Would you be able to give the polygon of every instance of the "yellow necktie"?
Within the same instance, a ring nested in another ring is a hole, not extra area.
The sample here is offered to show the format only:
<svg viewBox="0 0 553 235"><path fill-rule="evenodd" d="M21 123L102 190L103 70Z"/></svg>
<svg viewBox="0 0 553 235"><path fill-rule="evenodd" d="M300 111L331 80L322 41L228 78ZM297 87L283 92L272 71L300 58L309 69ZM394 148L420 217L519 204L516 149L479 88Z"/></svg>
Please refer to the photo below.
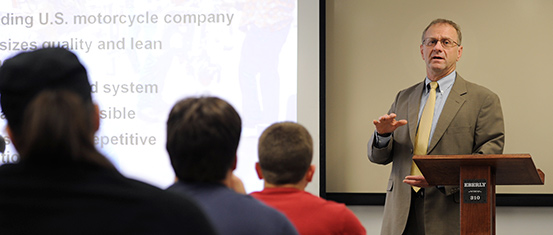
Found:
<svg viewBox="0 0 553 235"><path fill-rule="evenodd" d="M436 98L436 89L438 85L437 82L431 82L430 85L431 87L428 98L422 113L417 132L415 142L414 155L426 155L429 142L429 138L431 130L433 117ZM413 161L411 171L411 175L422 175L419 169ZM413 188L417 193L421 188L413 186Z"/></svg>

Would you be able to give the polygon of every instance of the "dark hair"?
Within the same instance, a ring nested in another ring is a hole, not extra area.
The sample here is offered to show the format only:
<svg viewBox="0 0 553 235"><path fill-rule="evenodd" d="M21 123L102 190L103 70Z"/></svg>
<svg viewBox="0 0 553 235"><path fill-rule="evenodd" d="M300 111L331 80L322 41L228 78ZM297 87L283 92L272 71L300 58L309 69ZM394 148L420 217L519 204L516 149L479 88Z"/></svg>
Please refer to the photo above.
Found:
<svg viewBox="0 0 553 235"><path fill-rule="evenodd" d="M236 158L236 154L241 133L241 118L233 107L225 101L216 97L198 97L196 98L188 98L180 101L175 104L170 113L167 122L167 142L166 146L173 167L176 175L181 181L188 182L220 182L226 177L228 170L232 168Z"/></svg>
<svg viewBox="0 0 553 235"><path fill-rule="evenodd" d="M21 136L18 140L18 150L22 157L22 161L32 161L61 163L74 162L90 162L105 167L115 169L109 160L108 160L95 149L93 137L95 130L93 115L95 115L94 106L91 101L85 101L79 96L73 92L62 90L44 90L33 99L24 111L24 117Z"/></svg>
<svg viewBox="0 0 553 235"><path fill-rule="evenodd" d="M301 125L293 122L274 123L264 131L259 139L258 148L259 163L263 173L265 180L269 183L277 185L298 183L305 175L311 163L313 155L313 143L312 138L308 131Z"/></svg>
<svg viewBox="0 0 553 235"><path fill-rule="evenodd" d="M41 92L48 89L57 90L62 89L74 92L85 100L91 100L91 88L86 69L80 62L76 55L64 48L44 48L33 51L28 51L22 52L9 59L5 60L0 69L0 90L1 96L0 103L3 112L7 120L8 125L15 139L22 139L18 137L22 134L24 111L31 101Z"/></svg>
<svg viewBox="0 0 553 235"><path fill-rule="evenodd" d="M461 45L462 41L462 35L461 30L459 25L452 21L447 19L443 19L439 18L432 21L424 30L422 34L422 39L420 40L424 41L425 37L424 39L425 34L430 27L437 24L447 24L451 26L456 30L458 37L458 44Z"/></svg>

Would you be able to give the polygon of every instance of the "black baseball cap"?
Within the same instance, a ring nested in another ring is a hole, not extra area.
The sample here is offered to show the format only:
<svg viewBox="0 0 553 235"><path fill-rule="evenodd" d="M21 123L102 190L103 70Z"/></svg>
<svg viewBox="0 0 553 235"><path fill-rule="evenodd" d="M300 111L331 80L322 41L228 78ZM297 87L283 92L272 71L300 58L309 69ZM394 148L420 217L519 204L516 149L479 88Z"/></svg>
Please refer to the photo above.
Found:
<svg viewBox="0 0 553 235"><path fill-rule="evenodd" d="M28 52L22 52L9 59L5 60L0 69L0 104L11 130L18 133L21 129L22 121L24 112L29 103L33 100L35 96L45 90L65 90L74 92L86 101L91 99L91 87L85 67L81 64L77 56L69 50L62 48L44 48Z"/></svg>

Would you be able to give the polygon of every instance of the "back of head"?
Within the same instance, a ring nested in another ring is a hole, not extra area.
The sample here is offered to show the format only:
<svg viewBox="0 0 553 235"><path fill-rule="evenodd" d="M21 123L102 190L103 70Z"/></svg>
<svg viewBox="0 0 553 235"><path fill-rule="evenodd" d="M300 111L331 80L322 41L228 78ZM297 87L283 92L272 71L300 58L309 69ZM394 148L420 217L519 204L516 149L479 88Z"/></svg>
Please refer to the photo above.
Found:
<svg viewBox="0 0 553 235"><path fill-rule="evenodd" d="M6 117L13 139L14 144L21 155L21 161L56 162L86 161L110 168L114 168L112 164L95 149L93 138L96 127L93 117L95 110L91 98L91 89L86 70L73 53L65 49L59 48L46 48L30 52L23 52L5 61L0 70L0 89L2 110Z"/></svg>
<svg viewBox="0 0 553 235"><path fill-rule="evenodd" d="M186 182L221 182L227 175L228 171L233 169L241 133L241 118L233 107L228 103L220 98L212 97L200 97L196 98L189 98L182 100L175 104L170 113L167 123L167 142L166 147L170 157L172 165L179 180Z"/></svg>
<svg viewBox="0 0 553 235"><path fill-rule="evenodd" d="M93 143L93 135L95 128L92 118L94 111L93 105L89 102L85 102L74 92L63 90L59 91L45 90L36 96L26 109L24 114L22 131L24 140L20 142L18 150L21 155L23 160L43 163L48 162L58 164L62 163L86 161L94 163L109 168L113 167L107 159L97 152Z"/></svg>
<svg viewBox="0 0 553 235"><path fill-rule="evenodd" d="M40 93L45 90L67 90L72 91L79 95L83 100L91 101L91 89L86 70L75 55L71 52L62 48L45 48L34 51L21 53L5 61L0 68L0 91L1 97L0 104L11 131L17 138L21 133L24 112L30 102Z"/></svg>
<svg viewBox="0 0 553 235"><path fill-rule="evenodd" d="M298 183L305 175L311 164L313 153L313 143L312 138L308 131L301 125L293 122L284 122L280 123L276 123L268 127L262 134L259 140L258 149L259 163L264 177L267 182L275 185L292 184Z"/></svg>

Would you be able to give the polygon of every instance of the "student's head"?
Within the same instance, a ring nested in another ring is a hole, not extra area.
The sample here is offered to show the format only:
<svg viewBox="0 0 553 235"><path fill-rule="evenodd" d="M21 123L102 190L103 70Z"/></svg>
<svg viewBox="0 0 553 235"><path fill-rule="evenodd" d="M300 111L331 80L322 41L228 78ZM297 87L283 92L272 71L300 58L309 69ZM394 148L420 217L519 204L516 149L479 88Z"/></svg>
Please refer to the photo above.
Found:
<svg viewBox="0 0 553 235"><path fill-rule="evenodd" d="M166 146L173 167L176 175L180 181L189 182L220 182L226 178L229 171L235 170L236 165L236 155L241 133L241 118L233 107L225 101L216 97L196 97L184 99L175 104L170 113L167 122L167 142Z"/></svg>
<svg viewBox="0 0 553 235"><path fill-rule="evenodd" d="M78 95L83 101L91 104L91 87L88 80L87 71L74 54L66 49L58 48L46 48L33 51L20 53L4 62L0 69L0 90L1 98L0 102L2 110L7 120L8 125L12 134L17 138L21 135L22 129L25 125L23 121L24 112L31 101L40 93L46 90L57 91L69 91Z"/></svg>
<svg viewBox="0 0 553 235"><path fill-rule="evenodd" d="M284 122L280 123L276 123L270 126L264 131L259 139L258 146L259 165L261 169L264 178L266 182L276 185L295 184L303 179L311 165L313 154L313 143L312 138L308 131L301 125L293 122Z"/></svg>
<svg viewBox="0 0 553 235"><path fill-rule="evenodd" d="M91 89L86 70L75 55L66 49L58 48L46 48L30 52L23 52L5 61L0 70L0 103L8 124L8 130L15 146L21 155L21 161L60 162L78 162L85 161L106 167L113 168L112 164L95 149L93 137L94 133L98 128L99 123L96 106L92 103L91 94Z"/></svg>

